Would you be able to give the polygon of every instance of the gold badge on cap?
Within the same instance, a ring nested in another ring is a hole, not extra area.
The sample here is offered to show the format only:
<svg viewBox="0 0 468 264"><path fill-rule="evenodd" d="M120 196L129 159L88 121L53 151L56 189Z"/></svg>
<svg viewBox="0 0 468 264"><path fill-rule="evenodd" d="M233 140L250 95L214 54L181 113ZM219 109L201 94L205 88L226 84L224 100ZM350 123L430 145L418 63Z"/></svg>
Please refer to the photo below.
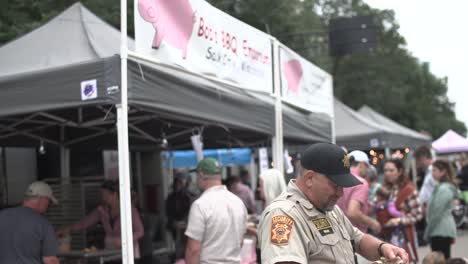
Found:
<svg viewBox="0 0 468 264"><path fill-rule="evenodd" d="M280 215L272 217L271 226L271 243L277 245L287 245L289 241L291 233L293 228L294 222L291 218L285 215Z"/></svg>
<svg viewBox="0 0 468 264"><path fill-rule="evenodd" d="M342 161L345 167L349 168L350 167L349 158L346 153L345 155L344 153L344 157Z"/></svg>

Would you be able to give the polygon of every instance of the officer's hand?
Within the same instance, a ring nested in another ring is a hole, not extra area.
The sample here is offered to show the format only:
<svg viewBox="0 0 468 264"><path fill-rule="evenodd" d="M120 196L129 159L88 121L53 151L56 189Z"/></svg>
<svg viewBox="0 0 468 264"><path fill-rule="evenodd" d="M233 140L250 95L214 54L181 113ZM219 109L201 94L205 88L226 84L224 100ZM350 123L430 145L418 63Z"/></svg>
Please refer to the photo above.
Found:
<svg viewBox="0 0 468 264"><path fill-rule="evenodd" d="M373 220L370 226L369 224L369 228L376 234L380 233L381 231L381 225L378 221L374 220L374 222Z"/></svg>
<svg viewBox="0 0 468 264"><path fill-rule="evenodd" d="M381 251L384 257L389 260L397 260L397 256L398 257L401 259L401 263L405 263L405 264L409 263L409 257L407 253L404 249L397 247L391 244L386 243L381 247Z"/></svg>

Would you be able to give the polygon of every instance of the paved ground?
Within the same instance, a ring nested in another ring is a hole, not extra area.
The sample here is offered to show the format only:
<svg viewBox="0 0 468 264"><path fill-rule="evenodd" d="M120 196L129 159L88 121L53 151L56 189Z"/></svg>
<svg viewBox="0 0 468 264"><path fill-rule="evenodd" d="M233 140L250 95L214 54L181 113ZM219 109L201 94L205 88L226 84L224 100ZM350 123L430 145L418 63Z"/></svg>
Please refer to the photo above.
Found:
<svg viewBox="0 0 468 264"><path fill-rule="evenodd" d="M459 236L458 236L454 245L452 245L452 251L451 253L452 257L463 257L468 258L468 229L463 229L465 230L459 230ZM423 246L425 247L420 247L418 250L418 255L419 255L421 259L428 253L430 252L430 247L428 246Z"/></svg>

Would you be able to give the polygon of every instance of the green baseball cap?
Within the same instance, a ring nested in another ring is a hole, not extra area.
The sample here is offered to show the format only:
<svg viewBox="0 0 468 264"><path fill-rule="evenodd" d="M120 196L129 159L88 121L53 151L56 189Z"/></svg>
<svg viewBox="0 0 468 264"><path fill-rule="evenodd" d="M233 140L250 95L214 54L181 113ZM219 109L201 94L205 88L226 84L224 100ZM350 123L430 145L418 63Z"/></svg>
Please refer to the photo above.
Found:
<svg viewBox="0 0 468 264"><path fill-rule="evenodd" d="M199 161L199 162L196 168L197 169L191 170L194 171L201 172L207 175L213 175L220 174L221 172L221 168L219 163L216 159L212 158L206 158Z"/></svg>

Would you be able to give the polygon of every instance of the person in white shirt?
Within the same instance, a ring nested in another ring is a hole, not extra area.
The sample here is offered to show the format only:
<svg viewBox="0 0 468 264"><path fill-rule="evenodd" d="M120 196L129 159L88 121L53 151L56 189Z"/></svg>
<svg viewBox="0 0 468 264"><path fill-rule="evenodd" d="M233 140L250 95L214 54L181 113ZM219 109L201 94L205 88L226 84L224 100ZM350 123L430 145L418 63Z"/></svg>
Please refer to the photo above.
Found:
<svg viewBox="0 0 468 264"><path fill-rule="evenodd" d="M414 155L416 162L417 168L425 172L423 184L420 191L419 198L421 203L425 208L434 190L436 183L432 175L432 165L433 161L431 152L428 146L421 146L415 150Z"/></svg>
<svg viewBox="0 0 468 264"><path fill-rule="evenodd" d="M275 199L287 188L285 179L283 174L277 169L268 169L264 171L260 174L261 188L262 194L264 198L265 202L265 207L269 205Z"/></svg>
<svg viewBox="0 0 468 264"><path fill-rule="evenodd" d="M246 233L247 221L247 210L243 202L235 195L227 190L227 189L221 182L221 169L217 160L210 158L205 158L199 162L196 169L198 185L203 192L201 196L192 204L189 214L188 225L185 234L188 238L185 254L185 259L187 264L215 264L219 263L236 264L240 263L240 255L244 234Z"/></svg>
<svg viewBox="0 0 468 264"><path fill-rule="evenodd" d="M422 211L424 215L426 214L426 209L436 185L436 182L433 177L432 172L432 166L433 160L431 151L428 146L421 146L416 149L414 153L414 157L416 162L417 169L424 172L423 183L419 193L419 198L421 206ZM427 244L427 242L423 236L426 225L425 217L416 224L419 245L423 246Z"/></svg>

